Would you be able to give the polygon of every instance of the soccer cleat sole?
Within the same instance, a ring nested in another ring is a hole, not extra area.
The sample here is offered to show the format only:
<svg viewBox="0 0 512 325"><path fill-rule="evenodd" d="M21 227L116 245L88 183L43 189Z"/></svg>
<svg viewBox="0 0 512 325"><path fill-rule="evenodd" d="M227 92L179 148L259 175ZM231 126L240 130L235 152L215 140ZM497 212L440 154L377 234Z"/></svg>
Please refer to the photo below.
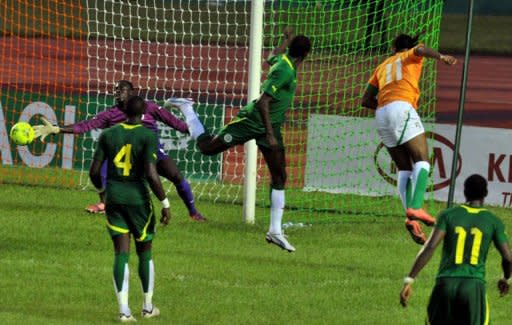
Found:
<svg viewBox="0 0 512 325"><path fill-rule="evenodd" d="M406 211L406 215L409 220L415 220L420 221L426 225L429 226L434 226L436 222L436 220L425 211L422 209L414 209L408 208Z"/></svg>
<svg viewBox="0 0 512 325"><path fill-rule="evenodd" d="M420 230L422 229L420 227L419 230L422 233L418 233L418 229L416 228L420 226L419 225L416 227L411 223L406 223L406 225L405 226L414 242L420 245L423 245L426 241L426 237L424 233Z"/></svg>

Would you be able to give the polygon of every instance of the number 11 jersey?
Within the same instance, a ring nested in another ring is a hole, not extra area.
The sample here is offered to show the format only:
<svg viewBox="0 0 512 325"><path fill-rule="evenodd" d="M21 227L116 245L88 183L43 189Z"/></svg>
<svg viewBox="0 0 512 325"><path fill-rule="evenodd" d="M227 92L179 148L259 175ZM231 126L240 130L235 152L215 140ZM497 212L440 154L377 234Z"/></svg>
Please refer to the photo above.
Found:
<svg viewBox="0 0 512 325"><path fill-rule="evenodd" d="M485 265L490 244L498 245L507 241L507 237L504 230L504 225L501 220L489 211L483 208L475 208L465 205L461 205L450 209L444 210L437 219L436 228L446 232L443 245L442 257L437 278L461 277L466 278L477 278L485 281Z"/></svg>
<svg viewBox="0 0 512 325"><path fill-rule="evenodd" d="M416 110L418 106L418 100L420 96L419 83L422 69L423 57L418 56L414 53L415 47L406 51L399 52L383 61L375 70L368 83L377 88L378 92L377 98L378 102L378 108L395 101L404 101L410 103Z"/></svg>

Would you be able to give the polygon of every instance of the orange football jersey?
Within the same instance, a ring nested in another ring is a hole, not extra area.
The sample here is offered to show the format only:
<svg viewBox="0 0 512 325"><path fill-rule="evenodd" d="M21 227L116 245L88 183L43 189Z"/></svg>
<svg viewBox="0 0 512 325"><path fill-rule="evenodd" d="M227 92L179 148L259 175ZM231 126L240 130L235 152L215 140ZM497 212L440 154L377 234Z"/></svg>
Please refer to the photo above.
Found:
<svg viewBox="0 0 512 325"><path fill-rule="evenodd" d="M416 108L420 94L419 85L418 85L421 73L423 61L423 57L418 56L414 54L414 48L403 52L399 52L385 60L377 67L368 83L379 89L377 98L379 107L395 101L406 101Z"/></svg>

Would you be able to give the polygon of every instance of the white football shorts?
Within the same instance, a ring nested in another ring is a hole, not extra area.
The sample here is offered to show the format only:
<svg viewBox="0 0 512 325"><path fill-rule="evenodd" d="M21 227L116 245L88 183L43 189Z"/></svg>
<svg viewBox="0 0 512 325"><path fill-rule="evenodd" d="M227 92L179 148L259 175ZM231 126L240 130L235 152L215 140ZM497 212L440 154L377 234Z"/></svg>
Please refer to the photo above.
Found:
<svg viewBox="0 0 512 325"><path fill-rule="evenodd" d="M425 131L420 118L413 106L409 103L404 101L395 101L378 108L376 109L376 123L377 131L384 145L389 148L392 148L405 143L417 136L425 132Z"/></svg>

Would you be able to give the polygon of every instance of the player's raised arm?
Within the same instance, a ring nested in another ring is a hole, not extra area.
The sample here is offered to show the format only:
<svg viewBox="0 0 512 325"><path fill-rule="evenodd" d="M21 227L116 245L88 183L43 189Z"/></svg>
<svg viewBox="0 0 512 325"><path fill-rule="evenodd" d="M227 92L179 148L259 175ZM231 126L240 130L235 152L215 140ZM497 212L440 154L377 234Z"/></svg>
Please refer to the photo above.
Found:
<svg viewBox="0 0 512 325"><path fill-rule="evenodd" d="M433 49L420 44L414 48L414 54L421 57L431 58L442 61L444 63L448 65L453 65L457 63L457 59L452 56L448 55L444 55Z"/></svg>
<svg viewBox="0 0 512 325"><path fill-rule="evenodd" d="M293 29L290 27L286 27L283 31L283 39L280 45L273 50L270 57L271 58L278 55L285 53L293 38L294 38ZM269 60L266 61L270 64Z"/></svg>

